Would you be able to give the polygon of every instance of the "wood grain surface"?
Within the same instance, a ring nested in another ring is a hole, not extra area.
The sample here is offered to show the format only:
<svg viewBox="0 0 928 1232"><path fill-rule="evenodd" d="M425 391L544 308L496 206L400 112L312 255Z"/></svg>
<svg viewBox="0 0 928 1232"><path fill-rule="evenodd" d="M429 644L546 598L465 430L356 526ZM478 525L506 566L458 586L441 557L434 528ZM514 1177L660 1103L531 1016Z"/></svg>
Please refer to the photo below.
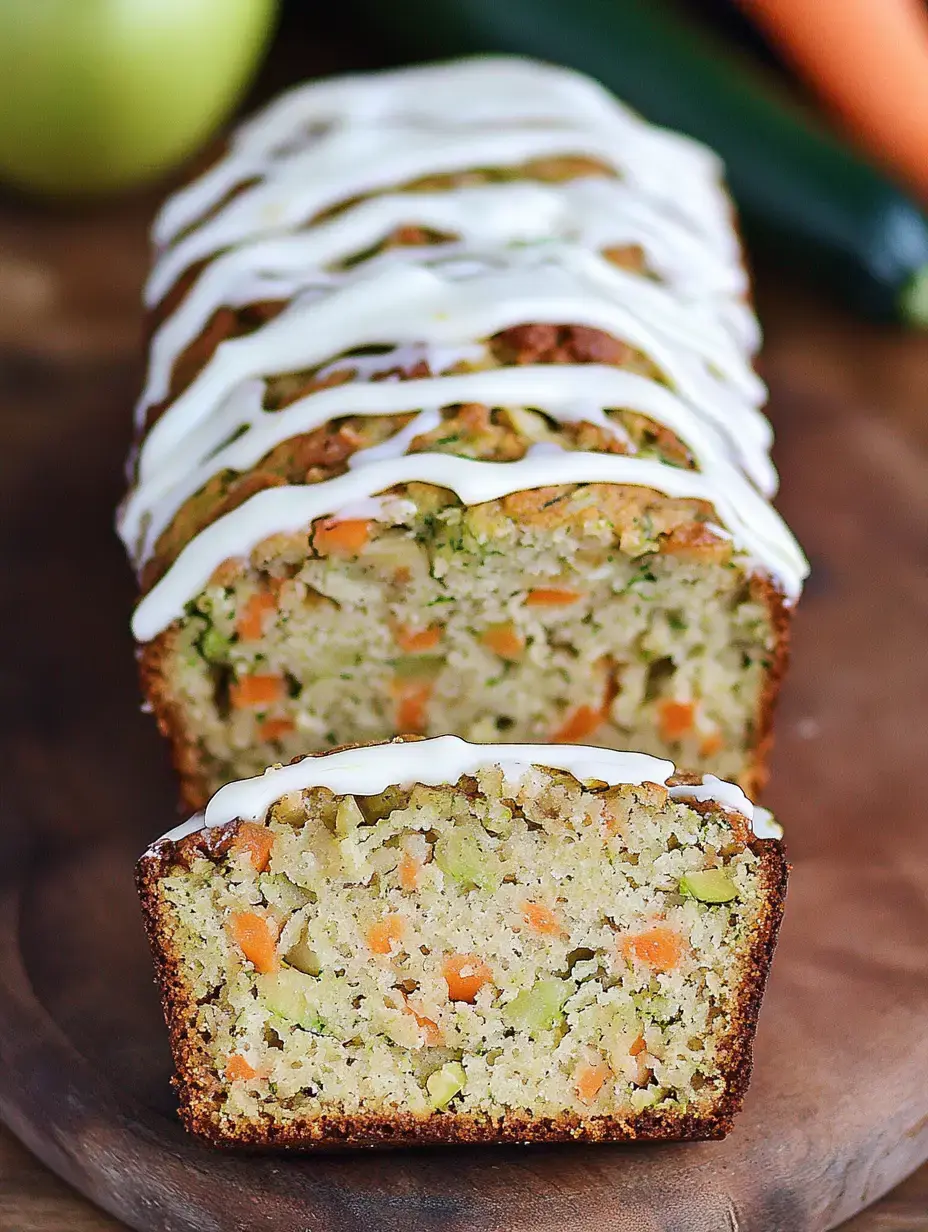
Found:
<svg viewBox="0 0 928 1232"><path fill-rule="evenodd" d="M784 699L770 801L783 815L797 872L759 1039L757 1075L742 1122L727 1143L675 1148L432 1153L300 1164L222 1158L191 1148L171 1120L167 1054L128 873L139 847L173 820L173 789L163 750L137 705L127 618L134 591L110 528L131 404L140 374L138 291L146 261L146 232L156 195L78 212L0 200L0 561L6 653L0 673L4 857L0 872L0 1115L57 1170L144 1229L449 1228L659 1228L788 1232L825 1228L866 1204L928 1154L928 952L928 826L912 780L927 718L925 553L928 522L928 341L856 322L760 268L759 293L786 511L811 554L816 573L797 620L795 664ZM106 1232L121 1226L71 1192L2 1130L0 1137L0 1231L9 1232ZM846 1226L848 1232L897 1232L928 1227L928 1168ZM366 58L326 47L319 62L355 66ZM229 1196L228 1217L206 1222L221 1186ZM247 1187L260 1175L258 1199Z"/></svg>

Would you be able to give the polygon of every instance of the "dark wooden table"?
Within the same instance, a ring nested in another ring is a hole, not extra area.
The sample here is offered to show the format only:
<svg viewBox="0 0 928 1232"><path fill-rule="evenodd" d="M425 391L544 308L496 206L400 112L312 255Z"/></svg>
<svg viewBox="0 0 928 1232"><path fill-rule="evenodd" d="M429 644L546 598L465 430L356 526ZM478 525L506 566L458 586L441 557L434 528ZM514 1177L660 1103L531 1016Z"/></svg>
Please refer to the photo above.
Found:
<svg viewBox="0 0 928 1232"><path fill-rule="evenodd" d="M44 207L0 197L0 491L41 477L17 475L3 460L9 444L40 440L67 423L68 406L60 404L59 390L92 374L97 381L108 374L121 385L139 365L141 318L138 295L146 263L146 228L159 193L150 193L114 204L76 209ZM878 438L891 450L903 484L928 496L928 417L925 394L928 383L928 340L860 322L783 279L778 270L760 268L757 295L767 337L763 363L766 377L797 396L820 397L823 392L866 408L883 429ZM119 1225L98 1212L34 1160L0 1128L0 1232L115 1232ZM928 1228L928 1165L869 1211L845 1225L847 1232L902 1232Z"/></svg>

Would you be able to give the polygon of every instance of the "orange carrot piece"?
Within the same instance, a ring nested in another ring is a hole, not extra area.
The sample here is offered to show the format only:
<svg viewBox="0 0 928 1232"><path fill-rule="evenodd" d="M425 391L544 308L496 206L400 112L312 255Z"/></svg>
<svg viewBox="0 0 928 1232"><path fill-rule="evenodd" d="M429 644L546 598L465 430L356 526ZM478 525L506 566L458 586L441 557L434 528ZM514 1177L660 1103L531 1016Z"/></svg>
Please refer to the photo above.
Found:
<svg viewBox="0 0 928 1232"><path fill-rule="evenodd" d="M343 520L327 519L316 525L313 538L313 545L317 553L322 556L354 556L359 554L369 541L371 522L366 519L347 519Z"/></svg>
<svg viewBox="0 0 928 1232"><path fill-rule="evenodd" d="M257 1071L239 1054L233 1054L228 1060L225 1071L225 1076L228 1081L250 1080L258 1076Z"/></svg>
<svg viewBox="0 0 928 1232"><path fill-rule="evenodd" d="M690 702L681 702L673 700L665 700L658 705L658 727L662 739L669 742L678 740L690 732L693 727L695 712L695 706Z"/></svg>
<svg viewBox="0 0 928 1232"><path fill-rule="evenodd" d="M577 741L590 736L601 726L605 719L603 710L584 704L571 711L562 724L552 733L551 740L556 743L567 743Z"/></svg>
<svg viewBox="0 0 928 1232"><path fill-rule="evenodd" d="M509 622L490 626L485 630L481 638L482 643L500 657L506 660L515 661L521 658L525 648L525 640L516 630L513 624Z"/></svg>
<svg viewBox="0 0 928 1232"><path fill-rule="evenodd" d="M259 708L270 705L282 699L285 691L283 678L275 674L255 674L242 677L230 684L230 703L233 709Z"/></svg>
<svg viewBox="0 0 928 1232"><path fill-rule="evenodd" d="M230 917L229 926L233 941L259 973L270 973L279 969L279 961L276 950L276 936L265 918L253 912L237 912Z"/></svg>
<svg viewBox="0 0 928 1232"><path fill-rule="evenodd" d="M266 618L271 613L276 611L276 602L273 594L268 591L259 591L251 596L238 617L235 628L241 641L251 641L258 640L263 636Z"/></svg>
<svg viewBox="0 0 928 1232"><path fill-rule="evenodd" d="M399 862L398 869L400 885L403 890L411 892L417 890L419 885L419 878L422 866L422 862L405 852Z"/></svg>
<svg viewBox="0 0 928 1232"><path fill-rule="evenodd" d="M427 722L427 707L432 691L432 684L428 682L418 682L400 677L394 681L392 691L397 700L396 721L395 726L399 734L421 734L425 729Z"/></svg>
<svg viewBox="0 0 928 1232"><path fill-rule="evenodd" d="M424 1032L426 1045L430 1047L439 1047L443 1045L444 1038L440 1028L434 1020L419 1012L422 1006L417 1007L411 1002L407 1001L406 1008L414 1017L418 1025Z"/></svg>
<svg viewBox="0 0 928 1232"><path fill-rule="evenodd" d="M632 1044L629 1050L629 1055L635 1057L645 1050L646 1044L643 1035L639 1035Z"/></svg>
<svg viewBox="0 0 928 1232"><path fill-rule="evenodd" d="M586 1104L592 1103L605 1083L613 1074L610 1068L604 1061L593 1063L583 1062L577 1069L574 1076L574 1085L579 1099Z"/></svg>
<svg viewBox="0 0 928 1232"><path fill-rule="evenodd" d="M563 937L567 935L567 931L563 926L557 915L549 908L543 904L530 901L526 901L521 904L521 910L527 923L532 930L542 935Z"/></svg>
<svg viewBox="0 0 928 1232"><path fill-rule="evenodd" d="M295 730L294 722L285 718L272 718L263 722L259 727L257 734L260 741L271 743L277 741L290 734Z"/></svg>
<svg viewBox="0 0 928 1232"><path fill-rule="evenodd" d="M528 591L526 598L526 606L568 606L583 598L583 593L569 588L536 588Z"/></svg>
<svg viewBox="0 0 928 1232"><path fill-rule="evenodd" d="M493 974L491 969L479 956L472 954L452 954L445 959L442 969L448 988L449 999L473 1003L481 988L486 984L492 982Z"/></svg>
<svg viewBox="0 0 928 1232"><path fill-rule="evenodd" d="M442 635L442 629L440 625L432 625L425 629L415 630L400 626L395 631L395 639L398 645L404 652L411 653L427 652L435 649L440 643Z"/></svg>
<svg viewBox="0 0 928 1232"><path fill-rule="evenodd" d="M928 160L924 157L928 142L928 16L919 0L741 0L742 7L794 64L868 152L909 184L924 200L928 200Z"/></svg>
<svg viewBox="0 0 928 1232"><path fill-rule="evenodd" d="M704 757L710 757L721 751L724 747L724 740L720 732L716 731L708 734L704 736L700 743L699 750L700 755Z"/></svg>
<svg viewBox="0 0 928 1232"><path fill-rule="evenodd" d="M368 929L366 937L368 947L372 953L379 955L389 955L395 946L400 946L405 930L405 922L402 916L395 914L389 914Z"/></svg>
<svg viewBox="0 0 928 1232"><path fill-rule="evenodd" d="M256 871L261 872L267 868L276 837L268 827L248 821L240 822L232 844L232 851L238 854L247 853Z"/></svg>
<svg viewBox="0 0 928 1232"><path fill-rule="evenodd" d="M628 935L621 940L621 951L624 957L629 960L634 959L658 972L670 971L678 965L684 952L684 942L679 933L664 925L657 925L642 933Z"/></svg>

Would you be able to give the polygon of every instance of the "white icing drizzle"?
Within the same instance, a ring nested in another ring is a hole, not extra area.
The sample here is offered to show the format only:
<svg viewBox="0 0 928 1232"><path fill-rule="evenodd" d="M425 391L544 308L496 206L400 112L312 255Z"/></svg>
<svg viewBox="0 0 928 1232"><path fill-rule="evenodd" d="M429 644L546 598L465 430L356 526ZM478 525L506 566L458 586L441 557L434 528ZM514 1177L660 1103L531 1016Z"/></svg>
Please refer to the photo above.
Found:
<svg viewBox="0 0 928 1232"><path fill-rule="evenodd" d="M271 806L287 794L313 788L325 788L337 795L377 795L392 786L411 786L417 783L430 786L455 785L462 777L499 766L507 782L518 783L535 767L565 771L584 784L637 785L648 783L663 785L676 773L673 762L637 752L610 750L592 746L536 744L472 744L450 734L426 740L363 746L306 758L294 764L269 768L261 775L227 784L212 797L205 810L165 835L159 842L179 839L200 830L220 826L235 820L264 821ZM756 809L736 785L706 774L700 787L672 786L668 788L671 799L709 801L754 820L756 837L780 837L782 833L761 833L757 827L758 814L764 814L763 827L779 830L767 810ZM158 848L155 843L146 855Z"/></svg>
<svg viewBox="0 0 928 1232"><path fill-rule="evenodd" d="M724 489L709 476L647 459L598 453L534 450L519 461L505 463L479 462L447 454L423 453L375 462L320 484L267 488L208 526L186 545L171 567L137 605L131 626L138 641L149 641L183 613L184 605L207 585L212 574L225 560L246 555L260 542L274 533L297 533L316 519L399 484L420 481L453 491L466 506L486 503L517 491L575 483L626 483L652 488L673 497L694 498L712 502L739 547L780 581L788 598L796 598L807 569L804 556L778 515L734 468L729 468Z"/></svg>
<svg viewBox="0 0 928 1232"><path fill-rule="evenodd" d="M566 70L517 58L485 57L444 65L315 83L284 96L234 134L227 157L167 203L154 229L161 252L148 287L149 302L157 301L192 262L213 256L155 336L140 413L166 395L175 361L221 306L239 307L266 297L289 300L281 314L248 335L226 340L146 434L139 451L136 484L121 510L120 532L138 565L149 559L158 537L186 501L221 470L246 471L278 444L340 416L417 414L394 438L352 456L348 474L314 485L264 490L198 534L139 605L132 624L137 637L146 641L168 626L226 558L244 556L271 533L305 529L315 517L382 505L374 497L415 479L450 489L469 506L538 486L596 482L635 484L712 503L721 528L751 565L771 574L790 601L797 596L808 566L786 527L758 493L775 491L770 426L758 408L766 394L748 359L759 335L743 296L746 283L715 156L698 145L647 125L592 81ZM694 456L698 472L643 458L575 453L537 444L520 463L475 462L449 455L404 453L415 436L438 425L441 407L469 402L538 409L561 423L584 419L623 436L606 409L634 410L673 430ZM532 365L453 374L455 362L485 358L485 339L512 326L545 323L601 329L647 355L661 380L602 365ZM592 156L617 173L558 183L512 182L398 192L396 187L448 171L518 167L534 158ZM262 409L268 378L322 366L322 373L356 367L353 382L307 395L277 413ZM454 235L453 242L396 248L343 267L406 224ZM620 269L601 255L606 247L639 243L658 281ZM436 376L408 381L369 379L421 359ZM318 223L315 215L351 200L356 203ZM350 356L374 345L388 352Z"/></svg>

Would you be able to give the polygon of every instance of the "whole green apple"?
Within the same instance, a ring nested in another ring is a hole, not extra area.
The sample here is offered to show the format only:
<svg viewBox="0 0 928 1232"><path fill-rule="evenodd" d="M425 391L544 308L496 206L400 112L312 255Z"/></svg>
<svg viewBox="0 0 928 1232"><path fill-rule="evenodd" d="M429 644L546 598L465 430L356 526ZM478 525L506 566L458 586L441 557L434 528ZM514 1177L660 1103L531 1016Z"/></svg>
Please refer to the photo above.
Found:
<svg viewBox="0 0 928 1232"><path fill-rule="evenodd" d="M192 152L229 113L255 70L274 24L277 0L0 0L0 177L24 188L55 194L90 193L122 188L160 174Z"/></svg>

